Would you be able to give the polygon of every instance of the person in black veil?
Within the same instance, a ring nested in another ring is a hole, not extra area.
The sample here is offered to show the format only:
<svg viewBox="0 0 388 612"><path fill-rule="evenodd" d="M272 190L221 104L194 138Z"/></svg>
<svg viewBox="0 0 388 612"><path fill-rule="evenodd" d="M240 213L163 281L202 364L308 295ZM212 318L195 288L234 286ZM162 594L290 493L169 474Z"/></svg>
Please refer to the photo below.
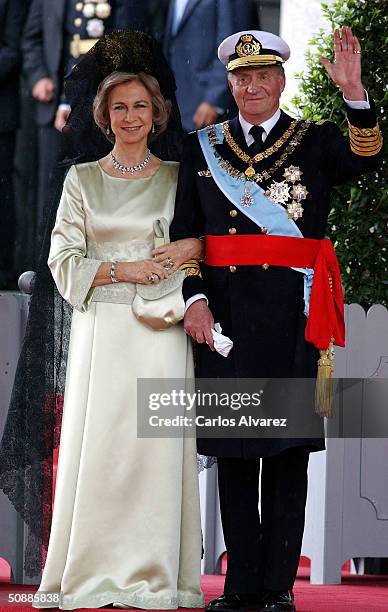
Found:
<svg viewBox="0 0 388 612"><path fill-rule="evenodd" d="M170 222L173 215L181 133L179 112L175 100L175 80L155 41L145 33L121 31L103 37L72 72L65 89L73 110L64 131L63 160L56 172L51 197L54 204L47 215L46 232L31 303L26 334L17 370L8 417L0 449L0 485L30 529L25 555L25 573L33 578L45 570L33 606L69 609L110 605L151 609L195 608L204 605L200 585L201 544L195 439L136 439L136 378L193 377L191 346L181 326L176 325L159 333L135 319L130 305L134 294L134 283L151 284L173 273L183 262L203 255L200 240L179 241L163 250L164 263L152 261L153 221L164 216ZM61 441L53 517L53 450ZM188 273L195 273L199 266L193 261ZM57 287L47 266L47 258Z"/></svg>

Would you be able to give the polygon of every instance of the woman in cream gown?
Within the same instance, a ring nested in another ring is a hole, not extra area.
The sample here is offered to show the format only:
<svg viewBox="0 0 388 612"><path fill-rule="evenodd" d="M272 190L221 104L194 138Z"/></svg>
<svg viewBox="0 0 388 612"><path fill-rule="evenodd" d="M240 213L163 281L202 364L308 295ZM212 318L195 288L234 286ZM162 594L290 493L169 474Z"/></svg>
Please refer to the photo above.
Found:
<svg viewBox="0 0 388 612"><path fill-rule="evenodd" d="M66 379L65 398L52 525L47 558L40 586L35 596L34 607L93 608L109 605L150 609L196 608L204 605L200 585L201 536L195 438L156 439L137 439L137 378L177 378L194 377L191 346L181 324L163 331L154 331L138 321L130 310L137 282L149 283L151 278L166 275L166 268L152 260L154 220L163 217L172 221L179 164L154 158L141 169L125 175L114 168L108 155L103 160L72 166L67 175L52 237L49 265L59 292L74 307ZM109 88L107 96L112 130L116 137L113 152L122 163L135 165L146 156L148 134L152 128L152 91L136 79ZM112 278L110 271L112 262L116 262ZM117 99L125 108L117 106Z"/></svg>

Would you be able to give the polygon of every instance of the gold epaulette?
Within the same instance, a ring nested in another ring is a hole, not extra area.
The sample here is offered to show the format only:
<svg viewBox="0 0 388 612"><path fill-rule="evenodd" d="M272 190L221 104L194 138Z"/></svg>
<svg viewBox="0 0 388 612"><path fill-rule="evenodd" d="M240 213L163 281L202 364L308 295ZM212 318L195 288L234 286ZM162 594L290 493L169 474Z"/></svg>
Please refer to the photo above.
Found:
<svg viewBox="0 0 388 612"><path fill-rule="evenodd" d="M199 264L197 260L192 259L185 262L179 267L179 269L184 271L186 276L186 277L191 276L197 276L201 278L202 278L202 276Z"/></svg>
<svg viewBox="0 0 388 612"><path fill-rule="evenodd" d="M348 120L349 135L350 141L350 146L353 153L359 156L375 156L381 149L383 144L383 140L378 123L373 128L360 128L352 125Z"/></svg>

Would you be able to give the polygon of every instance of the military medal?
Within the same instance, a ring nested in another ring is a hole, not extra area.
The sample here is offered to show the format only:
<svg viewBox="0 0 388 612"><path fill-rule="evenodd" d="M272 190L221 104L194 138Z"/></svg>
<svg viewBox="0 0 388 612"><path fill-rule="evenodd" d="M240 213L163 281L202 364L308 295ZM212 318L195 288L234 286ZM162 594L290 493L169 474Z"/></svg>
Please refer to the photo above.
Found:
<svg viewBox="0 0 388 612"><path fill-rule="evenodd" d="M103 21L99 19L95 18L91 19L86 25L86 29L88 33L88 35L92 38L99 38L103 36L105 29L105 27Z"/></svg>
<svg viewBox="0 0 388 612"><path fill-rule="evenodd" d="M246 185L244 190L244 194L241 198L240 200L240 204L244 207L249 208L254 203L251 191L249 186Z"/></svg>
<svg viewBox="0 0 388 612"><path fill-rule="evenodd" d="M292 200L291 204L287 204L287 213L289 218L295 221L300 218L302 218L304 210L302 206L299 202L293 201Z"/></svg>
<svg viewBox="0 0 388 612"><path fill-rule="evenodd" d="M248 179L252 179L255 175L256 173L254 168L252 164L252 161L254 160L250 160L251 165L245 170L245 175L246 175Z"/></svg>
<svg viewBox="0 0 388 612"><path fill-rule="evenodd" d="M110 15L112 10L110 4L107 2L101 2L97 4L96 9L96 15L101 19L107 19Z"/></svg>
<svg viewBox="0 0 388 612"><path fill-rule="evenodd" d="M273 202L284 205L286 204L290 197L290 192L289 194L290 187L285 181L279 182L274 181L264 195L267 195Z"/></svg>
<svg viewBox="0 0 388 612"><path fill-rule="evenodd" d="M274 173L278 171L302 140L310 125L310 122L292 122L288 129L275 144L252 158L242 150L234 140L230 132L228 121L222 124L223 135L226 142L237 156L248 165L245 171L241 171L232 166L230 162L222 157L216 149L216 145L220 144L214 125L208 126L207 131L208 138L219 167L230 176L244 183L244 193L240 200L240 205L247 208L255 204L250 185L252 181L258 184L268 181ZM299 183L295 185L300 180L303 173L298 166L290 166L284 170L283 177L287 180L279 182L274 182L264 194L274 202L284 206L290 219L295 220L302 217L303 209L300 202L307 197L307 189ZM286 147L280 158L276 160L271 168L257 173L254 168L254 164L274 154L285 143ZM288 203L291 198L290 191L293 187L292 202ZM202 177L204 171L197 172ZM293 185L287 184L288 180Z"/></svg>
<svg viewBox="0 0 388 612"><path fill-rule="evenodd" d="M291 194L292 197L299 202L306 199L308 194L308 192L305 186L301 184L298 184L293 186Z"/></svg>
<svg viewBox="0 0 388 612"><path fill-rule="evenodd" d="M301 180L301 177L303 173L300 169L299 167L290 165L287 169L286 167L283 176L286 180L294 184L296 182Z"/></svg>
<svg viewBox="0 0 388 612"><path fill-rule="evenodd" d="M95 15L95 5L89 2L90 3L85 4L83 8L83 13L84 17L89 18L87 19L94 17Z"/></svg>

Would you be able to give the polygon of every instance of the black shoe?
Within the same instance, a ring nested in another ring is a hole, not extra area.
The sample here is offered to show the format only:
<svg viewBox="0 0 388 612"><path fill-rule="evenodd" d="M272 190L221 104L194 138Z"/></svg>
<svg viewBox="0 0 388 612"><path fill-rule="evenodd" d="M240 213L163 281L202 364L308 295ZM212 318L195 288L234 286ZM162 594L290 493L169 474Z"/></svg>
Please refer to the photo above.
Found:
<svg viewBox="0 0 388 612"><path fill-rule="evenodd" d="M258 610L260 597L253 595L231 594L224 594L210 601L206 607L206 612L246 612L250 610Z"/></svg>
<svg viewBox="0 0 388 612"><path fill-rule="evenodd" d="M262 599L262 607L260 608L260 612L297 612L294 604L294 597L292 591L266 591Z"/></svg>

